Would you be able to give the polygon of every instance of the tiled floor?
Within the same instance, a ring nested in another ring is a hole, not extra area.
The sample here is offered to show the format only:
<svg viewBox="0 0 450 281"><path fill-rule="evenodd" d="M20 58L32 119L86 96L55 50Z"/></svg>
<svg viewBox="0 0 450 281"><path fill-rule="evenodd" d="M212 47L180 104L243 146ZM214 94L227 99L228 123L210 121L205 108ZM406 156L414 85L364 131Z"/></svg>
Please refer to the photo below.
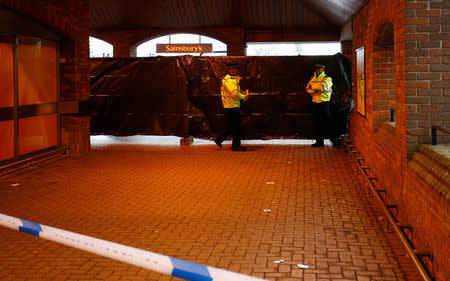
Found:
<svg viewBox="0 0 450 281"><path fill-rule="evenodd" d="M406 280L375 216L359 191L362 184L352 171L344 150L330 147L311 148L308 141L262 142L247 144L249 152L233 152L228 149L220 149L203 140L203 145L178 146L176 141L166 140L167 145L162 146L151 142L144 143L128 138L110 138L106 144L102 139L94 139L92 153L64 158L14 173L0 178L0 213L91 236L199 263L277 281L294 280ZM64 246L29 235L0 227L0 280L180 280ZM300 269L297 264L309 265L309 269ZM273 262L283 259L282 264Z"/></svg>

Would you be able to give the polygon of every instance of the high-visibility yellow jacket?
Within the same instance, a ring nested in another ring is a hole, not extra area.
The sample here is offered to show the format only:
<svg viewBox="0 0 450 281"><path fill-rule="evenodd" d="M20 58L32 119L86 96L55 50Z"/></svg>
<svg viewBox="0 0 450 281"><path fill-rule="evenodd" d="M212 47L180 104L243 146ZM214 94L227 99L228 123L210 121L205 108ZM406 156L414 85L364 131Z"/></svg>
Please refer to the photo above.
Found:
<svg viewBox="0 0 450 281"><path fill-rule="evenodd" d="M230 76L228 73L223 79L222 81L221 92L222 101L224 108L235 108L240 106L240 100L245 99L245 97L242 93L239 85L240 77L238 76Z"/></svg>
<svg viewBox="0 0 450 281"><path fill-rule="evenodd" d="M307 93L309 93L312 97L312 101L315 103L319 103L329 101L331 97L332 91L332 85L333 85L331 77L326 76L325 72L322 72L317 78L315 74L311 79L310 82L307 84L306 89Z"/></svg>

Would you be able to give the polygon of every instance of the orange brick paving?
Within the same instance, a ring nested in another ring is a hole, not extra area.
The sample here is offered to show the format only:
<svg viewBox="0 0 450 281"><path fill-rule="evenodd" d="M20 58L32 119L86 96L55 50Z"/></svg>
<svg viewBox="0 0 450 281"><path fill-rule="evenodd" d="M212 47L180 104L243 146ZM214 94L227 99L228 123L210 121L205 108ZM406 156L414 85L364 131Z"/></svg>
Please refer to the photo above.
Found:
<svg viewBox="0 0 450 281"><path fill-rule="evenodd" d="M363 184L355 175L345 152L331 147L311 148L307 145L261 145L250 145L250 152L235 152L210 145L200 146L169 147L136 145L115 145L94 147L92 153L64 158L14 173L0 178L0 212L39 223L199 263L277 281L297 280L314 281L345 280L406 280L380 225L365 199L358 191ZM26 234L0 227L0 280L181 280L54 243ZM297 268L298 263L309 265L309 269ZM285 262L278 264L272 262L281 259ZM13 182L21 185L12 187Z"/></svg>

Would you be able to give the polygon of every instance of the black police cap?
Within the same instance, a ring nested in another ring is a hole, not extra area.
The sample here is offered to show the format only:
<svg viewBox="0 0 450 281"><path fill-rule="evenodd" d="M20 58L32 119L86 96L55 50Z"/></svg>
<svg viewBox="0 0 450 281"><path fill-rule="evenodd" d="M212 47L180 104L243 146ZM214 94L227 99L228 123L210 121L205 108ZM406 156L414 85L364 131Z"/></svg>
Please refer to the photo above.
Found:
<svg viewBox="0 0 450 281"><path fill-rule="evenodd" d="M239 68L239 64L237 63L230 63L226 65L228 66L226 67L231 68Z"/></svg>

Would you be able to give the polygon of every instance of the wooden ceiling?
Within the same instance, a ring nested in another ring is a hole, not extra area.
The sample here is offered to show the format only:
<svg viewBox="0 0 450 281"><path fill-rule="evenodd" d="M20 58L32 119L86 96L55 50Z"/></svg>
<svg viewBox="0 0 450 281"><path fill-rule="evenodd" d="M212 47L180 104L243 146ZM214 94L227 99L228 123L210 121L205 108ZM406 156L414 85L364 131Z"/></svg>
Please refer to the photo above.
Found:
<svg viewBox="0 0 450 281"><path fill-rule="evenodd" d="M365 0L89 0L91 17L90 28L95 29L132 29L155 28L201 28L224 27L237 27L262 29L279 28L293 28L313 26L329 26L335 28L339 28L345 25Z"/></svg>
<svg viewBox="0 0 450 281"><path fill-rule="evenodd" d="M359 8L367 0L302 0L302 2L309 7L318 14L323 17L328 19L335 24L342 27L348 22L349 22L352 16Z"/></svg>

